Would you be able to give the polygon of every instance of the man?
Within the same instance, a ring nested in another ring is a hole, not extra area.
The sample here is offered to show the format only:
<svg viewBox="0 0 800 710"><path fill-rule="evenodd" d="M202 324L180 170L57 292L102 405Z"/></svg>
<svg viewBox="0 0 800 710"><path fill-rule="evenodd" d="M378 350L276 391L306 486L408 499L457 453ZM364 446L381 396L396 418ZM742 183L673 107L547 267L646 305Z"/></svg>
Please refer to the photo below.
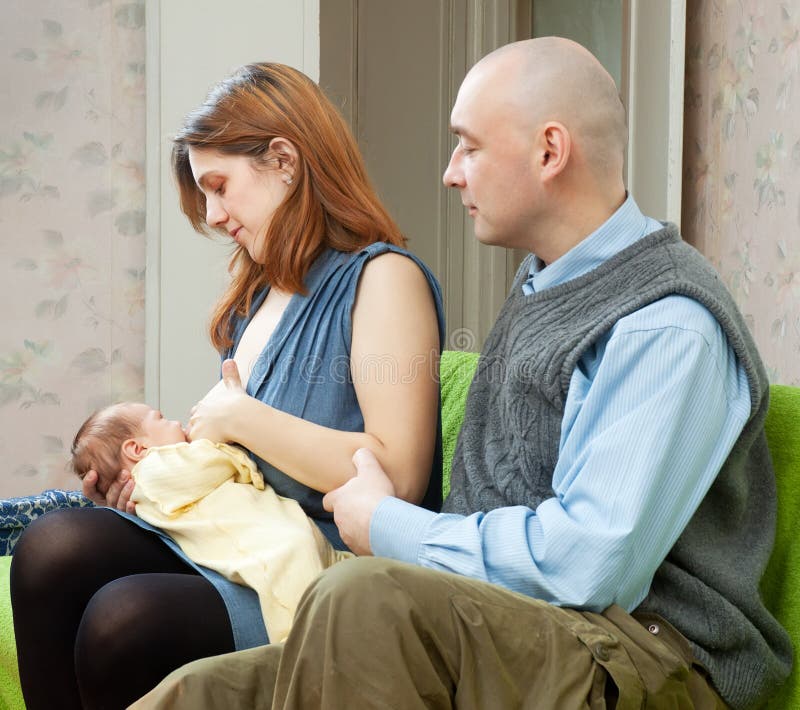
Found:
<svg viewBox="0 0 800 710"><path fill-rule="evenodd" d="M711 268L668 226L643 216L623 186L624 112L613 81L589 52L567 39L544 38L508 45L482 59L466 76L451 114L451 127L458 140L443 180L459 191L482 243L530 251L487 340L469 395L444 514L434 514L399 500L373 454L362 449L353 456L358 475L325 497L346 543L365 558L343 563L325 573L307 591L286 644L222 657L180 669L155 691L151 702L204 697L207 704L262 702L283 708L512 708L649 707L747 708L764 699L789 673L792 651L787 635L761 604L757 586L772 547L776 489L763 429L769 389L763 367L738 310Z"/></svg>

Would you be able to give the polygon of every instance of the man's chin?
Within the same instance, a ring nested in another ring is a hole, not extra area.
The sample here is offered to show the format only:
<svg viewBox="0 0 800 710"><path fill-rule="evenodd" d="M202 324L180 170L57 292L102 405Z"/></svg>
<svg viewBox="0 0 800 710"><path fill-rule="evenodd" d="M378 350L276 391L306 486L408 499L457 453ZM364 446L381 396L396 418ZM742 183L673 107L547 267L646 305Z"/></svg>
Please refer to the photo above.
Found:
<svg viewBox="0 0 800 710"><path fill-rule="evenodd" d="M478 227L478 225L475 225L475 231L474 231L476 239L482 244L489 246L505 246L500 236L493 232L483 230Z"/></svg>

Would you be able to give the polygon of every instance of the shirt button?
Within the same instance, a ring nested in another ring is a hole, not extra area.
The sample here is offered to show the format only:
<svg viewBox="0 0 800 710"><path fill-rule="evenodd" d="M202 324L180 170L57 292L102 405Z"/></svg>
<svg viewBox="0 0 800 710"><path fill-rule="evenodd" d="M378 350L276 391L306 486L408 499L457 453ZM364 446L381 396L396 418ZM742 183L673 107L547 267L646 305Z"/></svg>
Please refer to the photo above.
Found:
<svg viewBox="0 0 800 710"><path fill-rule="evenodd" d="M651 634L655 635L659 635L660 629L659 625L654 623L655 624L651 624L648 626L648 630Z"/></svg>
<svg viewBox="0 0 800 710"><path fill-rule="evenodd" d="M594 647L595 656L598 660L603 661L609 661L610 657L609 649L605 646L599 643Z"/></svg>

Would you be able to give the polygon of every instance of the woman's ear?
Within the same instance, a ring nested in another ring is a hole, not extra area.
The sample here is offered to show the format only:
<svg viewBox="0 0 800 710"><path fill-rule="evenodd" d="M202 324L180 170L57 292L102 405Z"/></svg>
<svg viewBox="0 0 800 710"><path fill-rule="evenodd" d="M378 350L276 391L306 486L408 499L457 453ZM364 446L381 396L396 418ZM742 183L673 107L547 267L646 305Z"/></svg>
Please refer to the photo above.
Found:
<svg viewBox="0 0 800 710"><path fill-rule="evenodd" d="M293 178L298 159L298 153L296 148L291 141L282 137L275 137L269 142L268 151L278 162L278 167L286 176L286 181L290 184Z"/></svg>
<svg viewBox="0 0 800 710"><path fill-rule="evenodd" d="M137 462L141 460L147 452L148 448L141 441L132 438L124 441L121 448L122 455L133 462Z"/></svg>

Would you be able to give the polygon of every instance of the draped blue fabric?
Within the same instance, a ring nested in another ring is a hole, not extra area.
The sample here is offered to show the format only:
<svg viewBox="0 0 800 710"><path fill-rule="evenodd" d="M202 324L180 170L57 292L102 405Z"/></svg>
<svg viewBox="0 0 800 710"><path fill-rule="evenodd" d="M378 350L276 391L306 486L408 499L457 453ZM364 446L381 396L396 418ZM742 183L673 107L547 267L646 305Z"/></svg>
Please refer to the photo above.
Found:
<svg viewBox="0 0 800 710"><path fill-rule="evenodd" d="M421 261L406 251L385 243L376 243L354 254L328 249L316 259L305 280L307 293L293 295L277 326L254 365L246 389L248 394L276 408L320 425L345 431L364 431L364 423L350 373L351 317L359 278L366 263L372 258L389 251L405 254L420 266L430 285L438 316L441 344L444 338L444 323L441 293L437 280ZM236 648L240 650L269 643L255 590L231 582L218 573L191 562L169 536L134 516L119 512L133 522L161 536L167 545L213 584L223 598L231 620ZM336 548L346 549L330 516L321 506L322 494L296 481L258 457L252 456L266 479L280 495L296 499ZM435 453L430 481L423 505L437 512L441 505L441 423L439 419ZM255 298L248 316L235 324L234 345L224 357L231 357L247 325L266 297L268 289L264 289ZM387 376L391 376L391 359L380 359L374 366L389 367Z"/></svg>

